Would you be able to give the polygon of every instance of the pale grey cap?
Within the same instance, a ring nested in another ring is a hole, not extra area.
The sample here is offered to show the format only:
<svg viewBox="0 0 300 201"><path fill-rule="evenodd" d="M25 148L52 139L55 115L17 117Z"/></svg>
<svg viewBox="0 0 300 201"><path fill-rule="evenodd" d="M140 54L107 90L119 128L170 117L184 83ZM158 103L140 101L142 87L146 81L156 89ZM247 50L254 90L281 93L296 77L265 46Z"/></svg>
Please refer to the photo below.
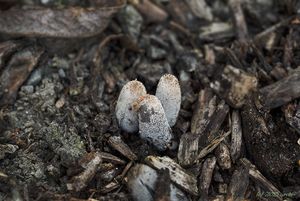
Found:
<svg viewBox="0 0 300 201"><path fill-rule="evenodd" d="M163 108L161 103L157 97L152 95L147 95L140 98L137 103L136 106L138 110L139 130L140 137L145 140L149 142L155 146L160 150L165 150L170 144L172 137L172 132L168 122Z"/></svg>
<svg viewBox="0 0 300 201"><path fill-rule="evenodd" d="M128 174L127 179L128 177L127 186L133 199L133 200L138 201L142 200L143 201L153 201L153 194L155 186L155 182L156 182L158 176L156 171L152 168L146 165L142 164L136 164L135 166L131 168Z"/></svg>
<svg viewBox="0 0 300 201"><path fill-rule="evenodd" d="M133 133L138 131L138 118L137 111L133 109L133 103L140 97L146 95L146 90L143 84L137 80L133 80L124 85L124 86L121 91L117 102L116 109L116 115L118 122L118 123L122 130L126 131L127 132Z"/></svg>
<svg viewBox="0 0 300 201"><path fill-rule="evenodd" d="M141 164L137 164L133 167L132 167L128 173L127 180L127 185L133 199L133 200L138 201L153 201L154 199L155 187L158 176L157 171L147 165ZM188 199L183 191L182 191L173 184L170 184L170 200L173 201L188 201Z"/></svg>
<svg viewBox="0 0 300 201"><path fill-rule="evenodd" d="M156 92L156 96L160 101L164 109L168 122L171 127L175 125L178 115L180 109L181 101L181 91L178 79L173 75L169 74L165 74L167 75L162 76L158 84Z"/></svg>

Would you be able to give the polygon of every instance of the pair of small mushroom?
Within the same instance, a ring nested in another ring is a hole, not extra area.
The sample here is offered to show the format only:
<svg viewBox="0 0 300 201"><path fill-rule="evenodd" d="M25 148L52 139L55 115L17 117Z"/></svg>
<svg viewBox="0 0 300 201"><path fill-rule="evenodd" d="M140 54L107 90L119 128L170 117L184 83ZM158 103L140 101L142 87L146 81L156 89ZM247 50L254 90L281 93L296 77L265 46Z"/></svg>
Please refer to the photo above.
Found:
<svg viewBox="0 0 300 201"><path fill-rule="evenodd" d="M141 82L134 80L127 83L122 89L119 96L116 107L116 115L120 128L126 132L133 133L139 131L140 137L154 145L154 146L160 150L165 150L170 144L172 137L172 131L170 127L174 126L176 122L180 107L181 101L181 92L179 83L176 77L170 74L162 75L157 87L155 96L147 94L145 87Z"/></svg>

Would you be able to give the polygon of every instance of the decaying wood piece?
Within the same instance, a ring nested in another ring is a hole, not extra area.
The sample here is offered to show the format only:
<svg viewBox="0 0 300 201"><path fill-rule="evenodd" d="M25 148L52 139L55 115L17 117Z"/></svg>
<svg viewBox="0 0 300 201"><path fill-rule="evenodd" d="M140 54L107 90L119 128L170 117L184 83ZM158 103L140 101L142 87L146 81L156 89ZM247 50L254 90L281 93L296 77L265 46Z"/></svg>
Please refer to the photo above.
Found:
<svg viewBox="0 0 300 201"><path fill-rule="evenodd" d="M230 169L231 167L231 161L229 149L227 145L225 143L221 142L217 148L216 147L215 154L217 158L217 161L219 165L222 169Z"/></svg>
<svg viewBox="0 0 300 201"><path fill-rule="evenodd" d="M102 200L108 201L112 201L118 198L118 200L123 201L128 201L128 200L127 196L122 193L121 193L118 195L115 194L102 196L97 199L90 198L86 199L82 199L73 197L74 195L72 197L72 193L60 194L62 193L56 193L48 191L44 190L46 191L42 191L40 196L39 199L42 200L62 201L67 201L65 200L72 201L104 201Z"/></svg>
<svg viewBox="0 0 300 201"><path fill-rule="evenodd" d="M120 136L111 136L108 141L109 145L111 146L118 151L123 155L130 160L137 160L137 157L132 151L126 143L122 140Z"/></svg>
<svg viewBox="0 0 300 201"><path fill-rule="evenodd" d="M98 176L97 174L97 180L100 180L101 184L104 183L108 183L112 181L112 180L116 178L116 177L120 172L121 171L120 168L116 167L113 168L105 170L102 170L99 174ZM102 167L102 164L101 165Z"/></svg>
<svg viewBox="0 0 300 201"><path fill-rule="evenodd" d="M273 192L274 196L273 198L277 200L283 200L282 197L282 193L269 181L263 176L261 172L257 169L255 165L251 163L248 159L244 158L242 158L241 161L244 166L248 166L249 168L249 173L251 180L252 180L256 183L262 187L268 192Z"/></svg>
<svg viewBox="0 0 300 201"><path fill-rule="evenodd" d="M206 155L210 153L225 139L231 132L230 131L225 133L224 133L219 136L215 137L215 139L211 140L211 141L207 146L202 149L201 150L196 159L196 160L200 160L206 156Z"/></svg>
<svg viewBox="0 0 300 201"><path fill-rule="evenodd" d="M111 181L111 182L104 186L100 189L100 192L104 194L108 193L120 187L120 183L117 181Z"/></svg>
<svg viewBox="0 0 300 201"><path fill-rule="evenodd" d="M270 35L280 28L288 25L293 18L295 18L295 16L290 16L292 17L289 17L275 24L270 27L259 33L254 37L254 41L257 42L262 42L260 41L266 38L270 37Z"/></svg>
<svg viewBox="0 0 300 201"><path fill-rule="evenodd" d="M211 182L216 163L216 157L212 156L214 157L207 158L204 162L202 166L201 174L199 180L199 191L202 199L208 197L208 192Z"/></svg>
<svg viewBox="0 0 300 201"><path fill-rule="evenodd" d="M216 78L216 80L211 83L211 86L217 94L221 97L225 99L228 104L235 108L239 108L242 107L248 94L253 91L256 91L257 84L258 82L256 77L249 74L240 69L238 69L230 65L227 65L224 69L222 74L220 78Z"/></svg>
<svg viewBox="0 0 300 201"><path fill-rule="evenodd" d="M122 165L126 164L127 163L123 160L109 153L105 152L97 152L101 158L104 162L108 162L110 163Z"/></svg>
<svg viewBox="0 0 300 201"><path fill-rule="evenodd" d="M259 71L263 71L267 73L270 73L272 71L273 67L267 62L265 57L264 56L262 52L258 47L257 49L257 46L252 43L250 43L250 46L253 52L256 56L258 60L261 65L259 69Z"/></svg>
<svg viewBox="0 0 300 201"><path fill-rule="evenodd" d="M210 21L213 19L212 11L210 7L208 5L205 0L185 0L186 4L188 4L190 8L194 15L202 19L204 19Z"/></svg>
<svg viewBox="0 0 300 201"><path fill-rule="evenodd" d="M121 188L120 187L124 180L124 178L127 173L132 166L133 164L132 160L131 162L128 163L122 171L122 173L114 177L113 178L113 174L109 179L109 182L104 185L101 185L99 191L104 194L109 193L119 188ZM119 172L118 170L117 172Z"/></svg>
<svg viewBox="0 0 300 201"><path fill-rule="evenodd" d="M0 71L4 65L5 61L10 54L12 54L15 50L21 46L21 43L20 43L16 41L5 41L7 42L0 43Z"/></svg>
<svg viewBox="0 0 300 201"><path fill-rule="evenodd" d="M205 147L217 137L219 136L218 132L227 115L229 111L229 106L222 100L217 106L216 110L213 113L210 117L208 122L200 135L199 144L199 148L201 149Z"/></svg>
<svg viewBox="0 0 300 201"><path fill-rule="evenodd" d="M223 101L221 101L213 113L210 117L201 134L199 138L199 151L195 161L194 162L201 159L216 148L219 144L225 137L229 135L230 132L225 133L220 135L220 134L219 130L222 124L226 117L229 110L229 106Z"/></svg>
<svg viewBox="0 0 300 201"><path fill-rule="evenodd" d="M199 136L190 133L186 133L182 135L180 139L180 142L177 155L178 160L180 165L184 166L183 167L192 165L194 162L198 154L199 146L198 141L199 143Z"/></svg>
<svg viewBox="0 0 300 201"><path fill-rule="evenodd" d="M263 107L267 109L271 109L282 106L283 105L295 99L300 97L300 68L296 68L289 76L276 82L272 84L262 88L259 90L260 94L260 100Z"/></svg>
<svg viewBox="0 0 300 201"><path fill-rule="evenodd" d="M193 114L191 122L191 133L194 134L201 134L207 125L209 121L209 119L212 115L216 108L217 103L216 102L216 96L214 96L212 90L208 88L204 88L206 89L201 90L199 94L195 111Z"/></svg>
<svg viewBox="0 0 300 201"><path fill-rule="evenodd" d="M18 36L43 37L68 38L81 38L94 36L102 32L108 24L112 15L125 5L126 0L113 0L107 5L105 4L100 7L86 8L78 7L56 8L46 8L42 7L26 8L13 8L0 12L0 33Z"/></svg>
<svg viewBox="0 0 300 201"><path fill-rule="evenodd" d="M228 192L226 198L227 201L240 201L245 200L245 194L249 184L249 165L242 165L236 169L233 174L229 185Z"/></svg>
<svg viewBox="0 0 300 201"><path fill-rule="evenodd" d="M0 77L0 105L10 104L13 103L16 97L18 90L26 80L30 74L36 66L40 58L44 51L43 49L34 47L35 48L26 48L21 51L14 54L11 59L7 66L3 71Z"/></svg>
<svg viewBox="0 0 300 201"><path fill-rule="evenodd" d="M80 161L79 164L85 169L78 175L73 177L67 185L68 190L77 192L82 190L85 188L95 175L102 160L100 155L96 152L92 153L90 153L84 156L83 157Z"/></svg>
<svg viewBox="0 0 300 201"><path fill-rule="evenodd" d="M232 112L231 119L232 123L231 128L231 143L230 152L233 163L239 158L241 154L242 138L242 133L241 120L240 115L238 110L233 110Z"/></svg>
<svg viewBox="0 0 300 201"><path fill-rule="evenodd" d="M264 118L259 112L253 102L252 98L249 98L247 102L243 108L241 113L243 125L243 135L245 142L246 147L250 157L252 158L255 164L262 172L268 176L276 177L280 177L286 174L292 170L297 159L300 153L300 148L287 132L287 130L283 128L275 130L272 130Z"/></svg>
<svg viewBox="0 0 300 201"><path fill-rule="evenodd" d="M189 166L193 164L198 154L199 150L199 139L203 132L209 123L213 114L216 109L216 96L213 96L212 90L206 88L200 91L195 111L192 117L191 126L191 133L187 133L182 135L180 141L177 157L180 165L185 166Z"/></svg>
<svg viewBox="0 0 300 201"><path fill-rule="evenodd" d="M121 185L123 181L125 176L128 172L131 167L132 167L133 163L132 161L128 163L123 170L122 173L115 177L110 179L110 182L105 185L101 186L99 190L100 192L105 194L117 189L120 188Z"/></svg>
<svg viewBox="0 0 300 201"><path fill-rule="evenodd" d="M235 51L231 48L222 48L225 54L227 55L231 62L233 66L237 67L235 68L243 69L243 65L241 60L238 57Z"/></svg>
<svg viewBox="0 0 300 201"><path fill-rule="evenodd" d="M241 0L230 0L229 3L229 5L233 13L234 17L235 27L236 27L238 39L241 41L246 41L248 37L248 30L247 26L243 12L241 5Z"/></svg>
<svg viewBox="0 0 300 201"><path fill-rule="evenodd" d="M183 168L170 158L166 156L163 157L149 156L145 158L145 162L152 167L159 170L163 169L167 169L170 171L170 175L171 181L178 185L179 187L188 192L194 195L198 195L197 181L196 177L186 172Z"/></svg>
<svg viewBox="0 0 300 201"><path fill-rule="evenodd" d="M287 123L292 127L300 134L300 104L296 105L292 103L290 103L284 108L284 112L285 118Z"/></svg>
<svg viewBox="0 0 300 201"><path fill-rule="evenodd" d="M139 12L145 17L147 22L161 22L165 21L168 17L168 13L158 6L149 0L129 0L130 3L134 5Z"/></svg>

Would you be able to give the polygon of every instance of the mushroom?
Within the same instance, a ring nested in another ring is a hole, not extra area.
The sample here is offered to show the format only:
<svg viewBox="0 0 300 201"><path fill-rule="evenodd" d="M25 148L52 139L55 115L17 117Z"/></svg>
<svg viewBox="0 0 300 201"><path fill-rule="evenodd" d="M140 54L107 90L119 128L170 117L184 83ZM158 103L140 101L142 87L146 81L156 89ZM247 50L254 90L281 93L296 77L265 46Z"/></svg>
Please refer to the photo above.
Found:
<svg viewBox="0 0 300 201"><path fill-rule="evenodd" d="M116 116L120 127L123 130L130 133L134 133L138 131L141 138L151 143L159 150L165 150L171 144L172 136L173 138L171 127L175 125L180 108L181 100L181 92L179 83L176 77L170 74L162 76L158 84L155 96L147 94L146 90L143 84L136 80L128 82L122 89L119 96L116 107Z"/></svg>
<svg viewBox="0 0 300 201"><path fill-rule="evenodd" d="M138 101L135 104L134 108L138 111L139 133L141 138L149 142L155 146L160 150L165 150L171 142L172 136L172 132L170 127L164 110L160 101L155 95L147 95L140 97Z"/></svg>
<svg viewBox="0 0 300 201"><path fill-rule="evenodd" d="M132 167L128 173L127 180L127 184L128 188L131 193L133 200L138 201L142 200L143 201L153 201L155 196L155 189L158 187L156 186L159 175L156 170L146 165L142 164L137 164L133 167ZM173 184L171 182L170 187L170 201L188 201L188 199L183 191L178 188Z"/></svg>
<svg viewBox="0 0 300 201"><path fill-rule="evenodd" d="M165 112L168 122L171 127L175 125L180 108L181 102L181 91L180 86L178 80L175 76L170 74L167 74L161 77L157 87L156 94L155 96L160 100Z"/></svg>
<svg viewBox="0 0 300 201"><path fill-rule="evenodd" d="M124 85L124 86L121 91L119 97L117 101L116 110L116 115L118 122L118 123L122 130L127 131L125 132L133 133L138 131L138 116L136 111L132 109L132 104L140 97L146 95L146 90L143 84L137 80L133 80Z"/></svg>

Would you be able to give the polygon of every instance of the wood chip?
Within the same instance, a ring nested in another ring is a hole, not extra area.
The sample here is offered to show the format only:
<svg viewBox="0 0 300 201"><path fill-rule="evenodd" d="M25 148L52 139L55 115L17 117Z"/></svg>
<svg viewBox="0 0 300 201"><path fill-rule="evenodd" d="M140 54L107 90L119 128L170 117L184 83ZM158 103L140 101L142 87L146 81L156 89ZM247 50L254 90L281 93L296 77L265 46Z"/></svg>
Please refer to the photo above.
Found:
<svg viewBox="0 0 300 201"><path fill-rule="evenodd" d="M212 140L210 144L209 144L201 150L197 157L197 160L199 160L203 158L208 154L211 152L231 133L230 131L225 133L224 133Z"/></svg>
<svg viewBox="0 0 300 201"><path fill-rule="evenodd" d="M243 15L243 10L241 4L242 1L240 0L229 0L229 5L233 13L235 25L237 33L238 39L241 41L245 42L248 38L248 30L244 14Z"/></svg>
<svg viewBox="0 0 300 201"><path fill-rule="evenodd" d="M137 160L137 157L132 151L126 143L122 140L120 136L111 136L108 141L109 145L118 151L123 155L130 160Z"/></svg>
<svg viewBox="0 0 300 201"><path fill-rule="evenodd" d="M213 96L213 93L211 89L207 88L204 89L200 91L196 105L196 108L191 121L191 132L194 134L201 134L207 125L210 119L209 119L212 115L216 108L217 103L216 102L216 96Z"/></svg>
<svg viewBox="0 0 300 201"><path fill-rule="evenodd" d="M18 36L43 37L68 38L83 38L97 35L105 29L109 22L112 15L125 5L126 0L113 0L105 5L101 5L101 7L87 8L77 7L55 8L57 9L41 7L14 8L3 11L0 14L0 33Z"/></svg>
<svg viewBox="0 0 300 201"><path fill-rule="evenodd" d="M178 164L175 161L168 157L163 157L149 156L145 158L145 162L152 167L159 170L167 168L170 172L170 177L171 181L178 185L179 187L188 192L194 195L198 195L197 181L196 177L188 173Z"/></svg>
<svg viewBox="0 0 300 201"><path fill-rule="evenodd" d="M5 68L0 77L0 105L4 105L13 103L17 95L19 89L29 76L36 66L44 50L37 48L27 48L21 51L20 51L13 55L7 67Z"/></svg>
<svg viewBox="0 0 300 201"><path fill-rule="evenodd" d="M245 166L249 166L249 173L250 177L254 182L263 187L266 191L271 192L275 195L274 196L273 198L277 200L283 200L282 197L282 193L269 181L268 181L256 167L255 165L251 163L248 159L244 158L242 158L241 161Z"/></svg>
<svg viewBox="0 0 300 201"><path fill-rule="evenodd" d="M8 41L0 43L0 71L4 65L5 61L10 54L14 52L17 48L21 46L21 43L19 42L12 41Z"/></svg>
<svg viewBox="0 0 300 201"><path fill-rule="evenodd" d="M243 136L249 157L251 157L258 168L263 171L270 176L279 177L288 174L288 172L292 171L295 163L298 159L300 151L300 147L296 144L295 139L291 136L285 126L284 129L280 128L280 124L274 120L270 120L270 115L266 113L261 113L256 107L252 98L249 98L243 109L241 113L242 118L243 130ZM277 123L277 129L272 128L274 125L274 123Z"/></svg>
<svg viewBox="0 0 300 201"><path fill-rule="evenodd" d="M168 17L168 13L164 10L153 3L149 0L142 0L144 1L136 0L129 0L129 2L133 4L141 14L145 17L147 22L161 22L165 21Z"/></svg>
<svg viewBox="0 0 300 201"><path fill-rule="evenodd" d="M119 164L123 165L127 163L123 160L109 153L103 152L99 152L99 154L103 161L108 162L115 164Z"/></svg>
<svg viewBox="0 0 300 201"><path fill-rule="evenodd" d="M272 84L262 88L259 90L260 94L260 100L264 108L268 109L272 109L278 107L279 107L295 99L300 97L300 68L297 68L288 76Z"/></svg>
<svg viewBox="0 0 300 201"><path fill-rule="evenodd" d="M217 158L217 161L219 165L222 169L230 169L231 167L231 161L229 149L227 145L225 143L221 142L217 148L216 147L215 154Z"/></svg>
<svg viewBox="0 0 300 201"><path fill-rule="evenodd" d="M68 190L77 192L83 190L88 184L95 175L102 160L99 154L97 153L91 155L89 154L87 155L89 159L91 158L91 160L89 160L89 162L84 165L84 170L78 175L73 177L70 182L67 183L67 188Z"/></svg>
<svg viewBox="0 0 300 201"><path fill-rule="evenodd" d="M199 146L199 139L201 135L205 134L203 131L205 130L209 123L213 114L216 109L216 96L213 96L212 90L208 88L204 88L206 89L200 91L195 111L192 117L191 126L191 133L187 133L182 135L180 141L177 157L180 165L185 166L189 166L193 164L198 154Z"/></svg>
<svg viewBox="0 0 300 201"><path fill-rule="evenodd" d="M201 199L204 196L208 197L208 191L211 184L211 182L216 163L216 157L210 157L205 160L202 166L201 174L199 180L199 190L201 195Z"/></svg>
<svg viewBox="0 0 300 201"><path fill-rule="evenodd" d="M231 117L232 124L231 127L231 143L230 152L233 163L239 158L241 153L242 137L242 133L241 120L240 116L239 111L235 110L233 110Z"/></svg>
<svg viewBox="0 0 300 201"><path fill-rule="evenodd" d="M201 134L200 136L199 145L200 149L201 149L208 146L219 134L219 130L225 119L229 111L229 106L223 101L221 101L218 105L216 109L207 122L208 122L205 128Z"/></svg>
<svg viewBox="0 0 300 201"><path fill-rule="evenodd" d="M221 97L225 99L228 104L235 108L241 108L244 103L248 94L253 91L256 91L257 84L258 82L256 77L249 74L240 69L234 67L230 65L227 65L224 69L222 75L213 82L212 81L211 86L217 94Z"/></svg>
<svg viewBox="0 0 300 201"><path fill-rule="evenodd" d="M198 144L199 140L199 136L190 133L186 133L181 136L177 157L180 165L185 166L189 166L193 164L198 154L199 146Z"/></svg>
<svg viewBox="0 0 300 201"><path fill-rule="evenodd" d="M245 194L249 184L249 165L242 165L237 169L235 170L233 174L229 185L228 192L226 197L226 201L239 201L245 200Z"/></svg>

